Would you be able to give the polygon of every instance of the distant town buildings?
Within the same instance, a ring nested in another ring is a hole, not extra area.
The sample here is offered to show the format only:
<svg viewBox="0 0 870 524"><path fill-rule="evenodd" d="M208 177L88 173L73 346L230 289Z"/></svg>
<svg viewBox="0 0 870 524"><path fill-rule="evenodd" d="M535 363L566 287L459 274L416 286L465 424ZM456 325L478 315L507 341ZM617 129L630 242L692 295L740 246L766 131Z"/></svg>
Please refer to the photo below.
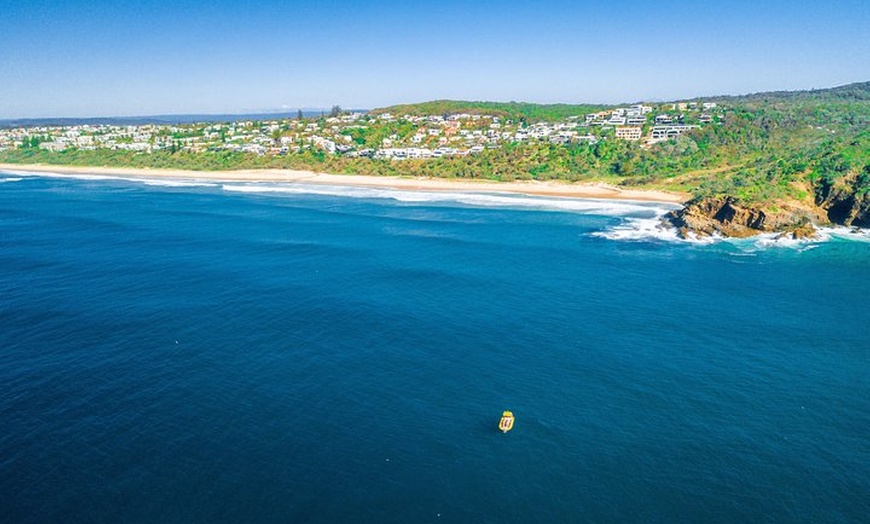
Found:
<svg viewBox="0 0 870 524"><path fill-rule="evenodd" d="M332 155L395 160L416 159L425 160L478 154L507 144L530 143L546 143L557 146L576 144L593 144L610 136L618 140L641 141L645 145L676 138L689 131L721 121L721 108L712 102L678 102L659 106L639 104L569 117L561 121L530 123L509 120L499 116L467 113L440 115L399 115L388 113L353 113L315 119L289 119L259 122L247 121L177 125L101 125L39 126L0 130L0 151L24 147L34 147L53 152L69 150L121 150L146 154L162 150L196 152L227 151L260 155L285 155L316 149Z"/></svg>
<svg viewBox="0 0 870 524"><path fill-rule="evenodd" d="M693 129L697 129L700 127L696 125L668 125L664 126L653 126L650 133L649 141L652 142L662 141L679 137L680 135Z"/></svg>
<svg viewBox="0 0 870 524"><path fill-rule="evenodd" d="M616 138L624 140L631 140L636 141L642 139L642 128L635 126L628 126L624 127L616 127L615 134Z"/></svg>

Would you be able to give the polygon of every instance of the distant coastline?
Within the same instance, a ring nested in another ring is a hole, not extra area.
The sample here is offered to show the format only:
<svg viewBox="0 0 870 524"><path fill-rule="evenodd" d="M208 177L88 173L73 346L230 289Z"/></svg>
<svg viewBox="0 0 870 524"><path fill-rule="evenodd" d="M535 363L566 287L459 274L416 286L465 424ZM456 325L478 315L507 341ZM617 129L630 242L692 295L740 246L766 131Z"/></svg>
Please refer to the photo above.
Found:
<svg viewBox="0 0 870 524"><path fill-rule="evenodd" d="M504 182L467 179L329 174L302 170L277 169L221 171L200 171L167 169L62 166L35 164L18 164L0 163L0 170L38 174L53 173L76 175L94 174L108 176L114 175L133 178L190 179L214 181L276 182L388 188L399 190L501 192L553 197L609 199L662 202L680 204L684 203L691 197L686 194L652 190L623 189L606 184L585 182L575 183L560 181L520 181Z"/></svg>
<svg viewBox="0 0 870 524"><path fill-rule="evenodd" d="M817 227L833 224L870 229L870 82L861 82L823 90L761 93L752 95L606 107L584 105L507 103L440 100L375 109L366 113L349 113L334 105L328 116L251 121L181 125L40 127L0 130L0 163L17 169L127 176L324 184L435 191L506 192L557 197L644 200L683 204L682 208L665 217L683 237L743 237L776 232L800 238L815 238Z"/></svg>

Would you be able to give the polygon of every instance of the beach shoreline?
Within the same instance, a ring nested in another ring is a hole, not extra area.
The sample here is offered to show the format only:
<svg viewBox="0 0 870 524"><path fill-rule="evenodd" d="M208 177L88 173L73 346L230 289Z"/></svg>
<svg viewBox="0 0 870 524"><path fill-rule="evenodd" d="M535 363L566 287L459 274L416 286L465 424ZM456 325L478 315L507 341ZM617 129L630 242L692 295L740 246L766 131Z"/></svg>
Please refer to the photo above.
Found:
<svg viewBox="0 0 870 524"><path fill-rule="evenodd" d="M301 170L276 169L220 171L201 171L170 169L63 166L41 164L14 164L0 163L0 170L39 174L44 173L54 173L74 175L95 175L150 179L190 179L219 182L270 182L381 188L414 191L442 191L501 192L550 197L608 199L659 202L681 204L688 200L688 195L662 191L625 189L602 183L575 183L560 181L525 181L503 182L468 179L452 179L421 177L404 177L357 175L340 175Z"/></svg>

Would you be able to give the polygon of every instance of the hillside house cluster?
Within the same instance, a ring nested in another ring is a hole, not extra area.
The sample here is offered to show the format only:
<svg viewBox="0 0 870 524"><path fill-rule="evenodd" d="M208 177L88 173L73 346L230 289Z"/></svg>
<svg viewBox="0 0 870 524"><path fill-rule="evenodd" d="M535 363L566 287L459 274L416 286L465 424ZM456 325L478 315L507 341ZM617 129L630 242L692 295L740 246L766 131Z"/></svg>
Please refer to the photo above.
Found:
<svg viewBox="0 0 870 524"><path fill-rule="evenodd" d="M392 160L444 158L476 154L508 144L527 143L548 143L554 145L593 144L610 136L618 140L643 141L648 144L675 138L700 126L718 121L720 110L715 103L687 102L657 106L640 104L570 117L561 121L528 123L491 115L466 113L443 115L396 115L389 113L354 113L320 119L288 119L256 122L246 121L176 125L97 125L41 126L0 130L0 150L34 146L49 151L110 149L146 153L163 150L192 152L227 151L260 155L284 155L319 149L329 154Z"/></svg>

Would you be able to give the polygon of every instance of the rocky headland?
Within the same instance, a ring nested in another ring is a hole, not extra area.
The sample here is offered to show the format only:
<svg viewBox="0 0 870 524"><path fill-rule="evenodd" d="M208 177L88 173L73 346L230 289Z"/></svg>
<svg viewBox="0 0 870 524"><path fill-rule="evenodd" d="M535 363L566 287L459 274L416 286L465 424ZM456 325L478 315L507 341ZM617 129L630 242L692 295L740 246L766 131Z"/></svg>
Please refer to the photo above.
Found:
<svg viewBox="0 0 870 524"><path fill-rule="evenodd" d="M813 238L817 233L817 226L836 225L870 228L870 193L858 190L850 183L831 184L822 182L814 186L814 199L810 202L800 200L745 204L732 196L716 196L696 198L686 203L682 209L668 213L664 220L677 229L681 237L708 237L713 235L742 238L764 233L778 233L784 237L799 239Z"/></svg>

